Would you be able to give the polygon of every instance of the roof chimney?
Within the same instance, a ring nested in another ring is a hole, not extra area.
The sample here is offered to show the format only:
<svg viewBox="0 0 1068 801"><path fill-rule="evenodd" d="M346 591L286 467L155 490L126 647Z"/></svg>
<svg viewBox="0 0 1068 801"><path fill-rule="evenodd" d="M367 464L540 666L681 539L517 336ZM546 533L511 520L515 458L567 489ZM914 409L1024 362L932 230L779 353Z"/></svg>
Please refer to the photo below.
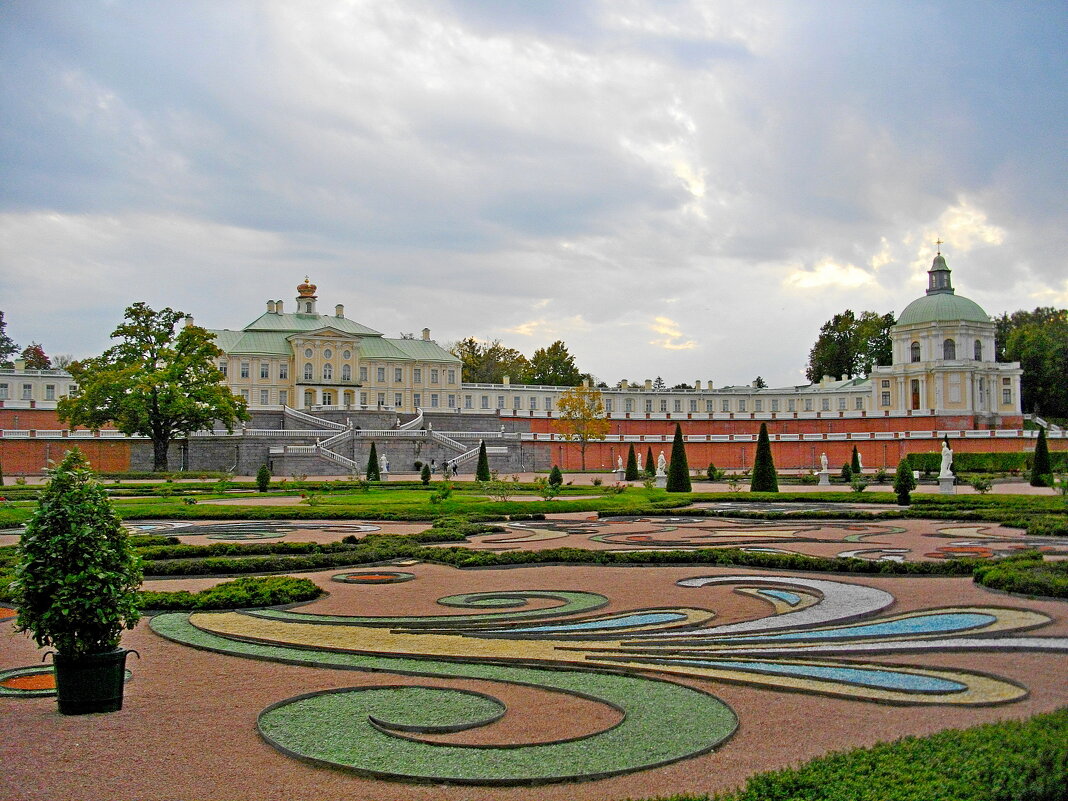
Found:
<svg viewBox="0 0 1068 801"><path fill-rule="evenodd" d="M695 380L695 390L700 390L701 388L701 381L699 380Z"/></svg>
<svg viewBox="0 0 1068 801"><path fill-rule="evenodd" d="M652 390L653 385L653 381L650 379L645 379L644 386L645 390Z"/></svg>
<svg viewBox="0 0 1068 801"><path fill-rule="evenodd" d="M275 303L275 311L278 315L283 313L283 301L278 299Z"/></svg>
<svg viewBox="0 0 1068 801"><path fill-rule="evenodd" d="M268 300L266 305L267 309L267 313L271 313L271 314L275 313L276 306L274 300Z"/></svg>
<svg viewBox="0 0 1068 801"><path fill-rule="evenodd" d="M431 341L430 333L430 329L425 327L422 331L422 339L425 341Z"/></svg>
<svg viewBox="0 0 1068 801"><path fill-rule="evenodd" d="M622 379L619 384L619 388L622 389L627 389L629 385L629 384L628 380L624 379Z"/></svg>
<svg viewBox="0 0 1068 801"><path fill-rule="evenodd" d="M342 304L337 304L335 307L335 316L339 318L344 318L344 308Z"/></svg>
<svg viewBox="0 0 1068 801"><path fill-rule="evenodd" d="M504 376L503 377L502 382L505 386L510 384L510 376L506 375Z"/></svg>
<svg viewBox="0 0 1068 801"><path fill-rule="evenodd" d="M194 324L194 319L192 315L186 315L184 322L186 328L192 327Z"/></svg>

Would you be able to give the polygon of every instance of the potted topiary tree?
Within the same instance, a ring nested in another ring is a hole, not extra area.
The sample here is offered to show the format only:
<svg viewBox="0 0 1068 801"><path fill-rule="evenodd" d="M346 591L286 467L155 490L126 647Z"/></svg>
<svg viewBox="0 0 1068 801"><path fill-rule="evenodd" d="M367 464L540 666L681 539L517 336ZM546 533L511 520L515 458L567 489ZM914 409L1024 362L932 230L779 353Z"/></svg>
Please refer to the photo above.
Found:
<svg viewBox="0 0 1068 801"><path fill-rule="evenodd" d="M53 647L59 711L64 715L121 710L127 650L118 647L122 631L133 627L140 618L136 595L142 579L140 564L127 535L102 486L96 481L82 452L73 448L50 473L50 480L19 542L13 589L18 610L16 629L29 632L40 647Z"/></svg>

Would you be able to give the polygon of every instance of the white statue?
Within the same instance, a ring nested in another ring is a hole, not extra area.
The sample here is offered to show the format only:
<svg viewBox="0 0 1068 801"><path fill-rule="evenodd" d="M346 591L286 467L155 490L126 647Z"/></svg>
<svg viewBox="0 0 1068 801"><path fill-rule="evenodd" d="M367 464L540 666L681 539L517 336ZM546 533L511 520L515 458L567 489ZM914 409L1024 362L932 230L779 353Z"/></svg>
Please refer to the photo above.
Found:
<svg viewBox="0 0 1068 801"><path fill-rule="evenodd" d="M825 472L828 471L828 458L825 452L821 454L820 459L821 471Z"/></svg>
<svg viewBox="0 0 1068 801"><path fill-rule="evenodd" d="M951 467L953 459L953 451L945 441L943 441L941 452L941 460L939 478L953 478Z"/></svg>
<svg viewBox="0 0 1068 801"><path fill-rule="evenodd" d="M666 459L663 450L661 450L658 457L657 462L657 475L666 475Z"/></svg>
<svg viewBox="0 0 1068 801"><path fill-rule="evenodd" d="M380 456L380 472L384 473L388 473L390 464L388 459L383 456Z"/></svg>
<svg viewBox="0 0 1068 801"><path fill-rule="evenodd" d="M859 449L857 455L858 466L861 472L863 470L862 457L859 451Z"/></svg>
<svg viewBox="0 0 1068 801"><path fill-rule="evenodd" d="M640 473L643 470L642 461L642 456L639 452L637 455L636 453L637 468Z"/></svg>
<svg viewBox="0 0 1068 801"><path fill-rule="evenodd" d="M624 470L624 468L623 461L621 456L617 456L617 470Z"/></svg>

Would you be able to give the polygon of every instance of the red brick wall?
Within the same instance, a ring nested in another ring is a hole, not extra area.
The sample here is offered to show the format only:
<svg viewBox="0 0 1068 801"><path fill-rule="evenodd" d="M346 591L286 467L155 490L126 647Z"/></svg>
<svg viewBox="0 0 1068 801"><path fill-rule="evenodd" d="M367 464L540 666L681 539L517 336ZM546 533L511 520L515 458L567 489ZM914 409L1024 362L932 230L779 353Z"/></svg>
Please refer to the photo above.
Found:
<svg viewBox="0 0 1068 801"><path fill-rule="evenodd" d="M104 472L121 472L130 470L130 446L128 442L86 438L70 439L0 439L0 461L6 478L19 474L39 474L52 462L58 462L69 449L76 446L86 455L93 469Z"/></svg>

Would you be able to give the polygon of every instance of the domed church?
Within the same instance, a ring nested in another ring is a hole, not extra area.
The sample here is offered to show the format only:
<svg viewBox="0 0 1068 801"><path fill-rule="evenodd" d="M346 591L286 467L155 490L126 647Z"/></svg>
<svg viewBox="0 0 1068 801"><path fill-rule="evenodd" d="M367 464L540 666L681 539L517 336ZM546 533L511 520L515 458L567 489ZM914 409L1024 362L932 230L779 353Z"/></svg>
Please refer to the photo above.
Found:
<svg viewBox="0 0 1068 801"><path fill-rule="evenodd" d="M873 411L905 412L940 415L975 414L977 424L998 425L1003 418L1020 416L1020 377L1022 372L1018 363L999 363L995 361L995 323L977 303L956 293L951 281L951 272L940 249L928 271L929 283L925 296L914 300L903 310L891 332L893 361L890 367L876 367L872 373Z"/></svg>

